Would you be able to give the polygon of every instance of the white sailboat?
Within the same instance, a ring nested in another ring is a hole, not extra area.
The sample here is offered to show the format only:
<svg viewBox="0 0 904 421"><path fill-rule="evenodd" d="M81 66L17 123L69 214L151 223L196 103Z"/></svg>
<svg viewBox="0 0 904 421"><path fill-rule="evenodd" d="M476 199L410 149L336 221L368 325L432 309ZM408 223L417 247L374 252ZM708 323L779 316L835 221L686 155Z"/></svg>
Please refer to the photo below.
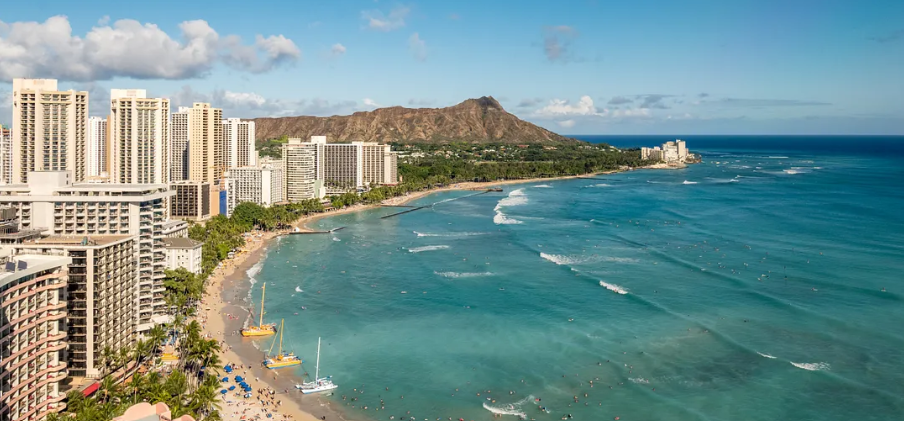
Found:
<svg viewBox="0 0 904 421"><path fill-rule="evenodd" d="M331 375L323 378L319 378L319 367L320 353L321 339L318 337L318 345L314 381L308 382L304 382L295 386L296 388L301 390L305 394L309 394L327 391L329 390L336 389L338 386L332 383Z"/></svg>

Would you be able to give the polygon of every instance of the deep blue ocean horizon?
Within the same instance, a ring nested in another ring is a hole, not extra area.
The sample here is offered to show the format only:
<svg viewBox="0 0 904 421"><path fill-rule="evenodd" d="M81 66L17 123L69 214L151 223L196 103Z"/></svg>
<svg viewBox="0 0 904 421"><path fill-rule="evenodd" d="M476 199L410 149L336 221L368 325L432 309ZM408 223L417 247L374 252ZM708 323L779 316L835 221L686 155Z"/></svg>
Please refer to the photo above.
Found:
<svg viewBox="0 0 904 421"><path fill-rule="evenodd" d="M346 227L329 235L286 236L269 246L267 257L248 273L254 282L267 282L267 318L286 320L286 347L313 362L318 337L324 338L320 370L341 386L329 400L348 420L429 419L493 420L493 416L555 421L570 414L577 420L798 421L892 420L904 413L904 224L899 211L904 208L902 137L603 136L587 138L622 147L654 146L680 137L704 162L675 170L636 170L584 179L548 180L504 186L504 192L449 191L433 194L408 204L425 208L383 220L398 209L380 208L322 219L313 226L323 230ZM253 288L250 303L260 299L260 288ZM315 371L307 363L296 374Z"/></svg>

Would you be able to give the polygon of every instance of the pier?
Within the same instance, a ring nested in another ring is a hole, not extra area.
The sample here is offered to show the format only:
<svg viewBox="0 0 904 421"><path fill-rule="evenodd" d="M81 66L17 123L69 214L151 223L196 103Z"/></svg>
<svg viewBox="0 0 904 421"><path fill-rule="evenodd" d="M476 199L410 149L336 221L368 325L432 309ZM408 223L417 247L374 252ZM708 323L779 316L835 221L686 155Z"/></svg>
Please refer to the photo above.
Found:
<svg viewBox="0 0 904 421"><path fill-rule="evenodd" d="M427 206L423 206L411 208L403 211L384 216L383 216L379 219L385 219L393 217L412 212L425 208L432 206L433 205L429 205Z"/></svg>
<svg viewBox="0 0 904 421"><path fill-rule="evenodd" d="M326 231L315 231L311 230L305 231L291 231L286 234L293 235L298 235L321 234L330 234L341 230L347 228L343 226L344 227L339 227Z"/></svg>

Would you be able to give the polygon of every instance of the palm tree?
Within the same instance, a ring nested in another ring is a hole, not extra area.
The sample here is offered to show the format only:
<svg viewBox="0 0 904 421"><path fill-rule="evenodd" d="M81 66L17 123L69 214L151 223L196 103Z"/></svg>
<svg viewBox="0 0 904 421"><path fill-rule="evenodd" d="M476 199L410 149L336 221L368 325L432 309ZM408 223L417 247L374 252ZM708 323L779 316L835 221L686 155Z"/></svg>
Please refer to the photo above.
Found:
<svg viewBox="0 0 904 421"><path fill-rule="evenodd" d="M107 403L110 399L111 395L116 395L118 392L118 387L114 379L110 375L103 378L100 386L101 396L103 397L102 402Z"/></svg>
<svg viewBox="0 0 904 421"><path fill-rule="evenodd" d="M110 374L111 370L116 364L116 352L109 346L104 346L101 352L101 364L104 369L105 376L106 375Z"/></svg>

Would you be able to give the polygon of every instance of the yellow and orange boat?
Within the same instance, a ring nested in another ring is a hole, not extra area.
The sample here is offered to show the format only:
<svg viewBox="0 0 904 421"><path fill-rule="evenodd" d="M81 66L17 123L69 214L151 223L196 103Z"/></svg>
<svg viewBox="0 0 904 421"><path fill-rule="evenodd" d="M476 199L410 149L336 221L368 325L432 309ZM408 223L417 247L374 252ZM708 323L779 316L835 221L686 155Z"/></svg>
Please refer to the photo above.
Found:
<svg viewBox="0 0 904 421"><path fill-rule="evenodd" d="M276 328L274 323L266 324L263 323L264 310L265 282L262 286L262 296L259 323L257 326L251 326L241 329L240 334L245 337L255 337L272 335L276 333Z"/></svg>

